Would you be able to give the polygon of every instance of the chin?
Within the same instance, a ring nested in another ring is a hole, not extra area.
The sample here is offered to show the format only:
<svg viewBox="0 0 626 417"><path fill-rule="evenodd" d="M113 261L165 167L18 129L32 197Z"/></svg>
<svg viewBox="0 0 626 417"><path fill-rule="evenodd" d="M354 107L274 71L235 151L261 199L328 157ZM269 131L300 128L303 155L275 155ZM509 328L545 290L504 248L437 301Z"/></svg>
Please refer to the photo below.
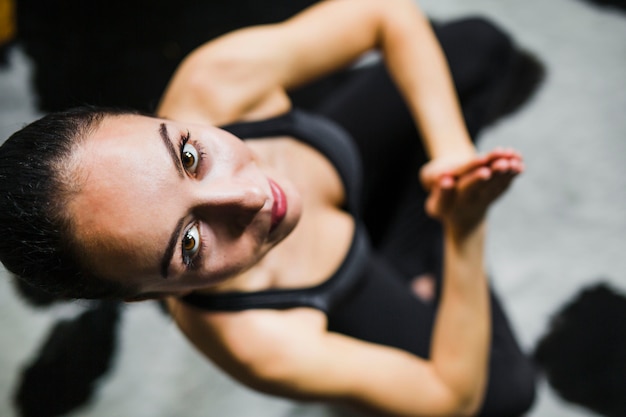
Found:
<svg viewBox="0 0 626 417"><path fill-rule="evenodd" d="M299 195L297 197L289 201L289 207L286 215L278 229L281 233L277 243L282 241L289 236L290 236L299 223L302 213L302 206L301 201Z"/></svg>

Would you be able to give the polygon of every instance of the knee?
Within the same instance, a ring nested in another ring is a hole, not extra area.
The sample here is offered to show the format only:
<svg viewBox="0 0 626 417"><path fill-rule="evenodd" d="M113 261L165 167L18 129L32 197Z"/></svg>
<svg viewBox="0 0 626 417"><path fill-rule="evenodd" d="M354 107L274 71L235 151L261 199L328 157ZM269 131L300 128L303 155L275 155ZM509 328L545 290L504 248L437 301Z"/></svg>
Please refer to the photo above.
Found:
<svg viewBox="0 0 626 417"><path fill-rule="evenodd" d="M515 54L515 48L509 36L502 30L487 19L480 17L469 17L442 24L434 24L433 27L440 43L446 55L458 92L462 96L483 88L487 85L492 85L510 70Z"/></svg>
<svg viewBox="0 0 626 417"><path fill-rule="evenodd" d="M510 388L512 393L511 403L509 404L511 417L512 416L521 416L528 412L534 403L536 398L536 391L537 373L533 364L528 359L527 363L523 364L520 368L512 372L512 379ZM506 414L500 414L501 417Z"/></svg>
<svg viewBox="0 0 626 417"><path fill-rule="evenodd" d="M476 16L462 19L452 23L453 25L457 25L457 30L464 35L465 42L468 48L472 48L472 52L476 58L484 60L483 62L504 62L511 53L513 46L511 38L505 31L489 20L482 17Z"/></svg>
<svg viewBox="0 0 626 417"><path fill-rule="evenodd" d="M518 417L523 415L529 411L535 401L537 374L535 367L529 359L525 357L509 362L503 366L498 373L491 372L489 384L482 410L480 417Z"/></svg>

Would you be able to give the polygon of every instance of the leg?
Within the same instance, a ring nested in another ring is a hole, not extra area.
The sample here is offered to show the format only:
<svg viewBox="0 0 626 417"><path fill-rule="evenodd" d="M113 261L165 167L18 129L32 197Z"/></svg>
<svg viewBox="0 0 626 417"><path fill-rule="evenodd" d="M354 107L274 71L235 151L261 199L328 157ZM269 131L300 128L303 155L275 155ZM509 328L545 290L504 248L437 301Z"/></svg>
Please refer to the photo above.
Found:
<svg viewBox="0 0 626 417"><path fill-rule="evenodd" d="M411 295L407 283L414 276L428 271L440 276L442 250L440 225L425 215L423 208L426 195L417 182L418 168L427 160L418 133L401 97L382 66L376 66L358 72L318 107L319 111L340 124L352 134L362 153L365 171L365 220L385 265L380 267L381 279L371 278L357 297L346 304L342 314L330 324L359 338L403 348L424 357L428 355L436 305L427 305ZM507 95L517 54L507 36L483 20L471 19L436 27L436 31L449 61L468 127L474 137L486 123L492 121L503 96ZM522 353L496 296L492 294L492 319L493 333L487 393L481 416L519 416L529 408L534 397L534 371L530 360Z"/></svg>
<svg viewBox="0 0 626 417"><path fill-rule="evenodd" d="M516 110L531 97L542 81L544 74L543 66L533 55L516 47L511 39L506 33L489 21L478 17L461 19L444 25L435 24L434 28L446 56L462 105L467 126L472 136L478 133L480 129L492 123L501 117L509 114Z"/></svg>
<svg viewBox="0 0 626 417"><path fill-rule="evenodd" d="M520 417L529 410L535 400L536 368L530 357L521 350L506 315L498 298L492 291L491 296L491 302L492 338L489 367L489 380L485 397L479 417Z"/></svg>
<svg viewBox="0 0 626 417"><path fill-rule="evenodd" d="M436 313L435 303L424 303L410 293L407 287L407 278L385 259L373 253L366 268L368 272L360 284L358 289L353 293L328 315L328 331L333 331L371 342L403 349L423 358L429 358L431 339ZM484 402L479 415L485 417L514 417L523 415L533 403L535 391L535 374L532 362L520 349L503 310L496 295L491 293L492 339L489 366L488 384Z"/></svg>

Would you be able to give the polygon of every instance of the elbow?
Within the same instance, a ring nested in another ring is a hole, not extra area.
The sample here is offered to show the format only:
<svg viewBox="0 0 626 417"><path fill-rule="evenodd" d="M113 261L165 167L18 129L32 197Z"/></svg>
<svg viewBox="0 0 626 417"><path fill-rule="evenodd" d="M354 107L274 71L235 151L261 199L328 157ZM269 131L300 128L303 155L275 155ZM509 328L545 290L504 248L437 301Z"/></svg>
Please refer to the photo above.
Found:
<svg viewBox="0 0 626 417"><path fill-rule="evenodd" d="M181 65L174 78L173 91L186 94L181 99L186 103L190 103L197 109L217 120L229 120L238 114L237 102L241 99L238 85L239 81L237 77L238 71L241 65L236 58L222 54L208 57L200 53L193 53Z"/></svg>
<svg viewBox="0 0 626 417"><path fill-rule="evenodd" d="M472 417L478 415L481 408L480 406L481 402L473 402L469 403L461 403L458 408L454 416L457 417Z"/></svg>
<svg viewBox="0 0 626 417"><path fill-rule="evenodd" d="M477 416L481 409L482 401L477 401L464 398L452 392L447 392L446 394L438 398L437 402L430 404L432 405L434 412L431 414L443 417L473 417Z"/></svg>
<svg viewBox="0 0 626 417"><path fill-rule="evenodd" d="M453 386L440 380L441 384L439 385L440 389L439 403L440 415L448 417L469 417L476 416L481 411L484 400L485 390L482 384L477 383L469 387L462 388Z"/></svg>
<svg viewBox="0 0 626 417"><path fill-rule="evenodd" d="M465 395L457 395L454 402L453 410L451 410L450 417L471 417L475 416L480 412L482 405L484 397L483 390L476 390L481 392L469 393Z"/></svg>
<svg viewBox="0 0 626 417"><path fill-rule="evenodd" d="M289 355L282 355L276 352L244 358L239 358L239 371L236 375L237 379L245 385L254 390L268 395L284 397L297 400L308 400L307 396L298 392L296 380L293 375L293 366L289 360Z"/></svg>

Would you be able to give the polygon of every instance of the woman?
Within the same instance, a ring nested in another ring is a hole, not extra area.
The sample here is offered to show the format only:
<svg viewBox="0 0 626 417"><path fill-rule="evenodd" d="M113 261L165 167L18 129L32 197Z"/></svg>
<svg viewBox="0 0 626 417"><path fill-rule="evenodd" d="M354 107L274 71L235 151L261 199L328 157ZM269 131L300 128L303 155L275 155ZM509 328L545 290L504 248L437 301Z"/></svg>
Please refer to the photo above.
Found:
<svg viewBox="0 0 626 417"><path fill-rule="evenodd" d="M518 347L496 299L490 293L483 262L486 211L524 168L520 154L512 150L499 149L477 156L464 121L443 53L429 24L411 1L344 0L321 3L281 24L246 29L228 34L197 49L183 62L169 84L154 118L129 113L80 109L48 116L10 137L1 153L3 235L2 262L14 273L64 297L143 299L164 299L181 330L202 353L239 381L260 391L289 398L339 401L382 415L520 415L531 405L533 393L532 369ZM343 96L341 91L319 105L320 112L342 123L356 138L324 118L292 109L287 92L351 63L369 49L381 48L386 65L423 137L424 153L415 141L406 144L396 125L382 125L385 116L396 117L393 99L375 95L382 117L360 118L348 105L362 106L361 94L385 85L379 67L367 71L354 84L368 87ZM441 222L444 259L438 259L438 229L419 211L424 202L427 214ZM416 177L409 177L425 154L431 159L419 171L427 194L420 193ZM490 120L492 108L485 105L468 106L475 118ZM358 128L369 129L384 126L388 136L359 134ZM416 296L408 286L418 275ZM466 103L481 99L468 93Z"/></svg>

